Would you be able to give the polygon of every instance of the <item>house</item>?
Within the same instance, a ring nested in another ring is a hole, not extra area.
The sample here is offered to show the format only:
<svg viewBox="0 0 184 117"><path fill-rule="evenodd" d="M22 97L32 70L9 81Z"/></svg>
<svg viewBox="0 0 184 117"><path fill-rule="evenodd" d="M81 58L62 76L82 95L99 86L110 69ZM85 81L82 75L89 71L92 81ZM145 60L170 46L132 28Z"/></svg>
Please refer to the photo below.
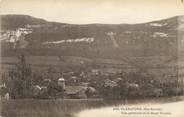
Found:
<svg viewBox="0 0 184 117"><path fill-rule="evenodd" d="M98 75L99 74L99 70L97 69L92 69L91 71L92 75Z"/></svg>
<svg viewBox="0 0 184 117"><path fill-rule="evenodd" d="M65 89L65 98L68 99L86 99L87 98L86 91L87 88L82 86L66 86Z"/></svg>
<svg viewBox="0 0 184 117"><path fill-rule="evenodd" d="M112 88L118 86L118 84L116 82L109 79L106 79L104 82L104 86L107 87L111 87Z"/></svg>

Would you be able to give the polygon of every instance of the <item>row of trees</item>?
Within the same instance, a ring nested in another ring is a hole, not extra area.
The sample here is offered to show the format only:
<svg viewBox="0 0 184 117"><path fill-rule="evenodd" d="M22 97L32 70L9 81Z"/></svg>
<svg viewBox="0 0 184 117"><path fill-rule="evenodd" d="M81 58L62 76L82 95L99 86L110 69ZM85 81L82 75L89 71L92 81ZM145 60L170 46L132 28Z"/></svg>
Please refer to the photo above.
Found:
<svg viewBox="0 0 184 117"><path fill-rule="evenodd" d="M30 97L31 93L32 77L32 72L31 68L27 63L26 65L26 61L24 55L22 55L18 57L19 61L15 66L15 68L14 68L8 72L8 77L4 78L6 79L4 80L9 94L12 99L19 98L25 98Z"/></svg>

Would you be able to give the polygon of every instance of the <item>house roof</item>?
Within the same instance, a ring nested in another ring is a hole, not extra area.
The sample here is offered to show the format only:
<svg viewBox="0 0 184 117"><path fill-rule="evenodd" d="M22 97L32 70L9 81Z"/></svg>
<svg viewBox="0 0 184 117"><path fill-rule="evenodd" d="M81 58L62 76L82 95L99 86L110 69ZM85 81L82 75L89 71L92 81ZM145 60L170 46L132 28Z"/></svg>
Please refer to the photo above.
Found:
<svg viewBox="0 0 184 117"><path fill-rule="evenodd" d="M78 92L86 90L87 87L81 86L66 86L65 89L65 93L68 94L77 94Z"/></svg>
<svg viewBox="0 0 184 117"><path fill-rule="evenodd" d="M105 85L104 83L105 87L111 86L109 87L114 87L118 85L116 82L109 79L106 79L105 81Z"/></svg>

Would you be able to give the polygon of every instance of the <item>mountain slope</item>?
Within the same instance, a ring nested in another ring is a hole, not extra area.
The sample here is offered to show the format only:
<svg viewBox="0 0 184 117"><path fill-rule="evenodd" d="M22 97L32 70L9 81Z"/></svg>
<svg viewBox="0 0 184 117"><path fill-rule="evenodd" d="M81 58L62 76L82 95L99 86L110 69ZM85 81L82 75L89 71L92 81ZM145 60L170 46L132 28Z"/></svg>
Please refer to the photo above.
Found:
<svg viewBox="0 0 184 117"><path fill-rule="evenodd" d="M28 24L36 25L37 24L45 24L48 22L42 19L34 18L30 16L24 15L2 15L0 16L1 20L1 29L4 30L14 30L18 28L23 27Z"/></svg>
<svg viewBox="0 0 184 117"><path fill-rule="evenodd" d="M10 30L15 30L19 28L23 28L29 25L33 31L33 32L25 36L25 40L29 42L29 45L23 50L27 51L27 54L34 55L69 55L89 57L120 58L124 56L147 56L172 55L176 53L177 49L177 37L178 17L174 17L162 20L139 24L95 24L79 25L67 24L52 22L48 22L42 19L35 18L30 16L14 15L5 15L1 17L3 31ZM2 55L13 55L13 52L11 50L11 44L5 41L4 40L2 50ZM118 43L115 47L114 43Z"/></svg>

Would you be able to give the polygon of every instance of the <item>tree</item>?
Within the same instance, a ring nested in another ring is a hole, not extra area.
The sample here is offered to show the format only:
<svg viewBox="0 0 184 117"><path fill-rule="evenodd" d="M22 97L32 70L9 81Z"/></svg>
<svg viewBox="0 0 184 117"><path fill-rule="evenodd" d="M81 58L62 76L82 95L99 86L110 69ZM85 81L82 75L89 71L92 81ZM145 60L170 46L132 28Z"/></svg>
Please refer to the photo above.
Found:
<svg viewBox="0 0 184 117"><path fill-rule="evenodd" d="M13 69L10 71L9 72L10 81L9 82L9 87L10 97L14 99L19 98L28 98L32 95L30 94L31 92L31 86L32 82L31 80L32 72L30 67L26 62L25 57L26 56L22 55L18 57L19 61L15 66L15 69Z"/></svg>

